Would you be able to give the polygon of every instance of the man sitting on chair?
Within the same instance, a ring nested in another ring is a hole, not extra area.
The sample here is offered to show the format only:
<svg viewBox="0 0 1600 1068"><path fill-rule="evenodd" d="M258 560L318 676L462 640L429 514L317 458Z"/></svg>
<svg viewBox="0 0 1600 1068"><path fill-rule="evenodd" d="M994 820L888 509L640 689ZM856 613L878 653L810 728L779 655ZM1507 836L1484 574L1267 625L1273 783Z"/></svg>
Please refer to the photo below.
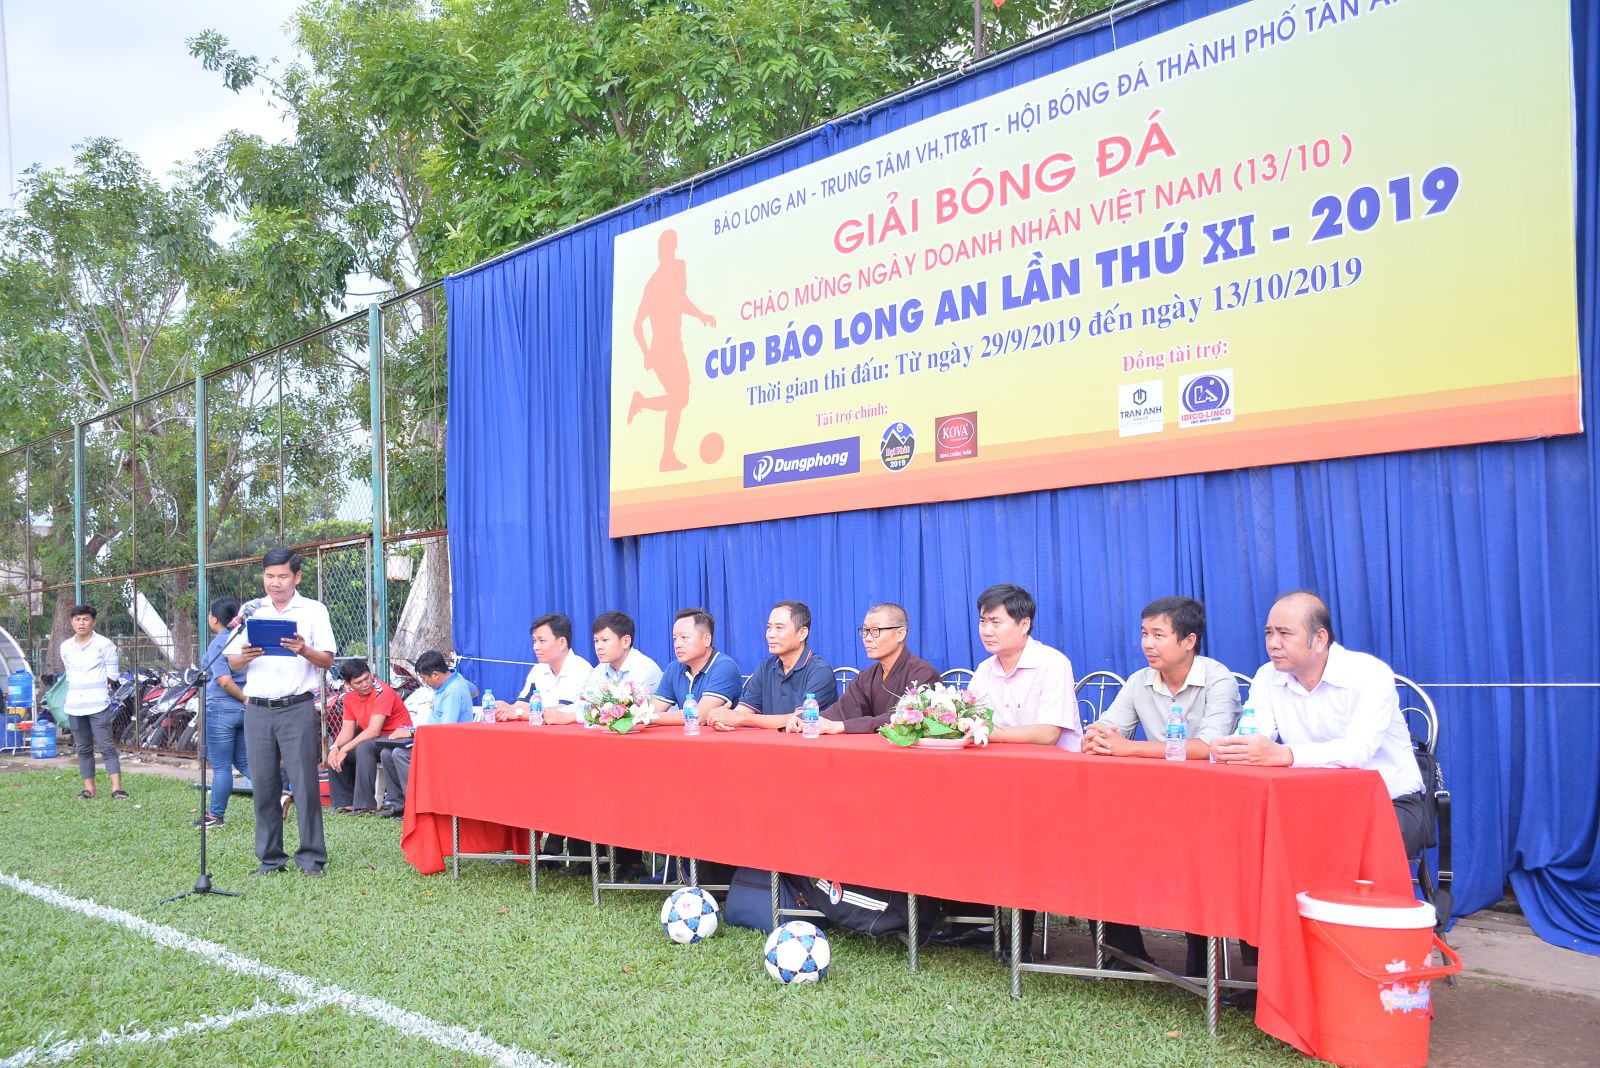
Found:
<svg viewBox="0 0 1600 1068"><path fill-rule="evenodd" d="M907 649L908 615L899 604L883 603L870 608L858 630L867 656L873 663L852 680L839 700L820 715L819 727L820 734L870 733L887 724L897 702L909 690L939 681L937 669ZM801 733L803 726L799 714L792 714L786 730Z"/></svg>
<svg viewBox="0 0 1600 1068"><path fill-rule="evenodd" d="M409 711L393 689L376 681L364 659L354 658L341 663L337 672L347 685L342 705L343 720L340 732L329 749L326 761L330 774L330 801L335 811L371 814L376 810L375 785L381 750L376 741L412 727Z"/></svg>
<svg viewBox="0 0 1600 1068"><path fill-rule="evenodd" d="M827 710L838 698L836 676L827 662L807 646L811 617L809 608L801 601L780 601L770 612L766 632L766 639L771 656L760 664L745 685L736 708L715 710L705 721L719 730L732 730L742 725L781 730L787 725L793 713L802 706L808 693L814 696L821 710Z"/></svg>
<svg viewBox="0 0 1600 1068"><path fill-rule="evenodd" d="M685 608L676 613L672 630L674 653L678 664L663 674L654 702L657 724L683 724L683 705L691 696L695 699L698 717L703 720L709 714L732 705L740 696L742 681L737 664L732 658L714 647L715 620L704 608Z"/></svg>
<svg viewBox="0 0 1600 1068"><path fill-rule="evenodd" d="M537 662L527 675L524 687L514 703L496 701L496 710L503 713L514 711L526 718L533 693L538 693L547 716L552 710L563 709L570 716L572 706L582 697L592 669L588 661L571 651L572 625L570 619L563 613L550 613L537 618L529 629ZM571 722L564 718L557 721Z"/></svg>
<svg viewBox="0 0 1600 1068"><path fill-rule="evenodd" d="M985 700L995 713L995 729L990 735L990 742L1017 742L1059 746L1072 752L1081 750L1082 728L1074 691L1075 685L1072 664L1064 654L1032 637L1036 602L1026 590L1011 584L999 584L984 591L977 600L979 634L983 645L992 654L976 667L967 691Z"/></svg>
<svg viewBox="0 0 1600 1068"><path fill-rule="evenodd" d="M430 650L422 654L416 661L416 673L423 683L434 690L433 701L427 713L418 713L413 719L414 728L403 728L393 733L389 740L398 741L410 739L415 730L427 725L469 722L473 719L472 684L457 671L451 670L441 652ZM392 818L403 815L412 754L411 745L383 749L381 761L394 802L383 814Z"/></svg>
<svg viewBox="0 0 1600 1068"><path fill-rule="evenodd" d="M1256 711L1259 734L1247 737L1231 736L1219 740L1212 746L1219 762L1271 766L1367 768L1380 773L1393 803L1408 858L1419 854L1428 829L1422 779L1412 748L1410 734L1400 707L1392 668L1372 655L1348 650L1335 641L1329 609L1321 597L1309 591L1294 591L1277 599L1264 626L1268 661L1254 676L1247 705Z"/></svg>
<svg viewBox="0 0 1600 1068"><path fill-rule="evenodd" d="M1158 599L1144 608L1141 619L1141 647L1149 666L1133 673L1108 709L1084 731L1084 754L1164 759L1166 721L1174 705L1183 710L1186 727L1188 760L1208 759L1211 742L1232 733L1239 713L1238 681L1223 663L1195 654L1205 628L1204 606L1192 598L1175 596ZM1149 960L1140 929L1135 925L1108 923L1103 925L1104 943L1133 957ZM1207 940L1191 933L1187 937L1185 975L1206 974ZM1142 726L1147 741L1131 740L1135 727Z"/></svg>
<svg viewBox="0 0 1600 1068"><path fill-rule="evenodd" d="M982 592L977 600L979 636L990 656L977 666L967 688L995 711L995 727L989 741L1055 745L1073 752L1081 749L1082 732L1072 665L1064 654L1032 637L1037 604L1027 590L1012 584L998 584ZM935 941L951 946L986 943L993 934L982 927L935 937ZM1021 937L1024 961L1031 961L1035 914L1029 911L1021 913ZM977 914L989 911L993 906L945 902L945 914Z"/></svg>

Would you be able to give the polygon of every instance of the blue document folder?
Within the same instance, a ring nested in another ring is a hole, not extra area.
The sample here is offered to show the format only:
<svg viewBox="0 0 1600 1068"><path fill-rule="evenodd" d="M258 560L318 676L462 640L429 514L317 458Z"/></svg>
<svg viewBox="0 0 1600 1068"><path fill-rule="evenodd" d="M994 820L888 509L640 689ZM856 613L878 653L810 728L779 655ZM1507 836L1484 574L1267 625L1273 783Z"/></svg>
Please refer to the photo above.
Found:
<svg viewBox="0 0 1600 1068"><path fill-rule="evenodd" d="M292 656L297 654L281 645L281 639L293 637L298 629L294 620L256 619L247 620L247 644L262 648L265 655Z"/></svg>

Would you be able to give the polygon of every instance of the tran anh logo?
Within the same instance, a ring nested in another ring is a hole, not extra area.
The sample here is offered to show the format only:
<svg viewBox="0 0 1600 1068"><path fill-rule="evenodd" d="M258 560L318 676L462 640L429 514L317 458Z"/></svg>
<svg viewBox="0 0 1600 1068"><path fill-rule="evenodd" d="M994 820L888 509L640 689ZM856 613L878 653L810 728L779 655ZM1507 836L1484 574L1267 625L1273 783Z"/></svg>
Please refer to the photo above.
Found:
<svg viewBox="0 0 1600 1068"><path fill-rule="evenodd" d="M915 436L910 426L904 422L895 422L886 429L880 441L880 459L886 469L895 472L904 470L910 463L915 451Z"/></svg>
<svg viewBox="0 0 1600 1068"><path fill-rule="evenodd" d="M1119 437L1136 436L1162 432L1164 424L1163 383L1158 380L1147 382L1118 386L1118 427Z"/></svg>
<svg viewBox="0 0 1600 1068"><path fill-rule="evenodd" d="M831 441L744 455L744 488L751 488L859 472L859 438L846 438Z"/></svg>
<svg viewBox="0 0 1600 1068"><path fill-rule="evenodd" d="M1234 401L1233 370L1229 368L1201 374L1184 376L1180 380L1181 411L1179 418L1179 428L1234 422Z"/></svg>
<svg viewBox="0 0 1600 1068"><path fill-rule="evenodd" d="M977 455L978 439L977 412L939 417L935 421L934 429L936 462L966 459Z"/></svg>

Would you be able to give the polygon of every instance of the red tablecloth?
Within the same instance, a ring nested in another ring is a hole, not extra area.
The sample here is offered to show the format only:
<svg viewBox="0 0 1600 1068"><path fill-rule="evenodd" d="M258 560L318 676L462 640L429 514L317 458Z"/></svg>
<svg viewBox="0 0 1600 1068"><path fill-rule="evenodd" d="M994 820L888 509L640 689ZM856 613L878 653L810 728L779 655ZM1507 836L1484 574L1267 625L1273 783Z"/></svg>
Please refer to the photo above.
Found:
<svg viewBox="0 0 1600 1068"><path fill-rule="evenodd" d="M450 848L450 817L459 817L463 853L512 849L517 828L538 828L594 841L938 896L1246 939L1260 947L1258 1026L1307 1052L1316 1019L1295 892L1347 886L1355 878L1373 879L1380 891L1410 893L1410 876L1393 811L1380 776L1370 771L1239 768L1204 763L1088 757L1042 746L1000 745L956 751L899 749L874 736L832 736L817 740L753 729L686 738L674 727L625 736L577 727L535 727L512 723L430 726L417 733L402 844L407 859L422 873L440 872Z"/></svg>

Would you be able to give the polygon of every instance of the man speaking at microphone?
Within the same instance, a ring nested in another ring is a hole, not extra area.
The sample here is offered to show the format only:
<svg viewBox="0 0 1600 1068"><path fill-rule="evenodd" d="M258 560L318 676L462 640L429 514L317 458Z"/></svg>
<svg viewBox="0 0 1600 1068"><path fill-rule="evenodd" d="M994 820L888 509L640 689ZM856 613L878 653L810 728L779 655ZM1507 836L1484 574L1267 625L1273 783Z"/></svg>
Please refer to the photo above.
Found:
<svg viewBox="0 0 1600 1068"><path fill-rule="evenodd" d="M244 718L247 758L255 774L253 796L256 820L257 875L286 870L288 859L283 847L283 811L278 804L281 787L280 760L294 787L299 835L295 861L305 875L321 878L326 859L317 771L321 750L320 725L314 698L321 672L331 667L337 648L325 605L297 594L302 565L300 557L284 547L270 549L262 558L262 580L266 596L258 601L254 612L240 614L255 620L290 620L296 632L281 639L281 648L290 655L270 655L241 636L242 648L228 656L230 667L247 671L243 690L247 700Z"/></svg>

